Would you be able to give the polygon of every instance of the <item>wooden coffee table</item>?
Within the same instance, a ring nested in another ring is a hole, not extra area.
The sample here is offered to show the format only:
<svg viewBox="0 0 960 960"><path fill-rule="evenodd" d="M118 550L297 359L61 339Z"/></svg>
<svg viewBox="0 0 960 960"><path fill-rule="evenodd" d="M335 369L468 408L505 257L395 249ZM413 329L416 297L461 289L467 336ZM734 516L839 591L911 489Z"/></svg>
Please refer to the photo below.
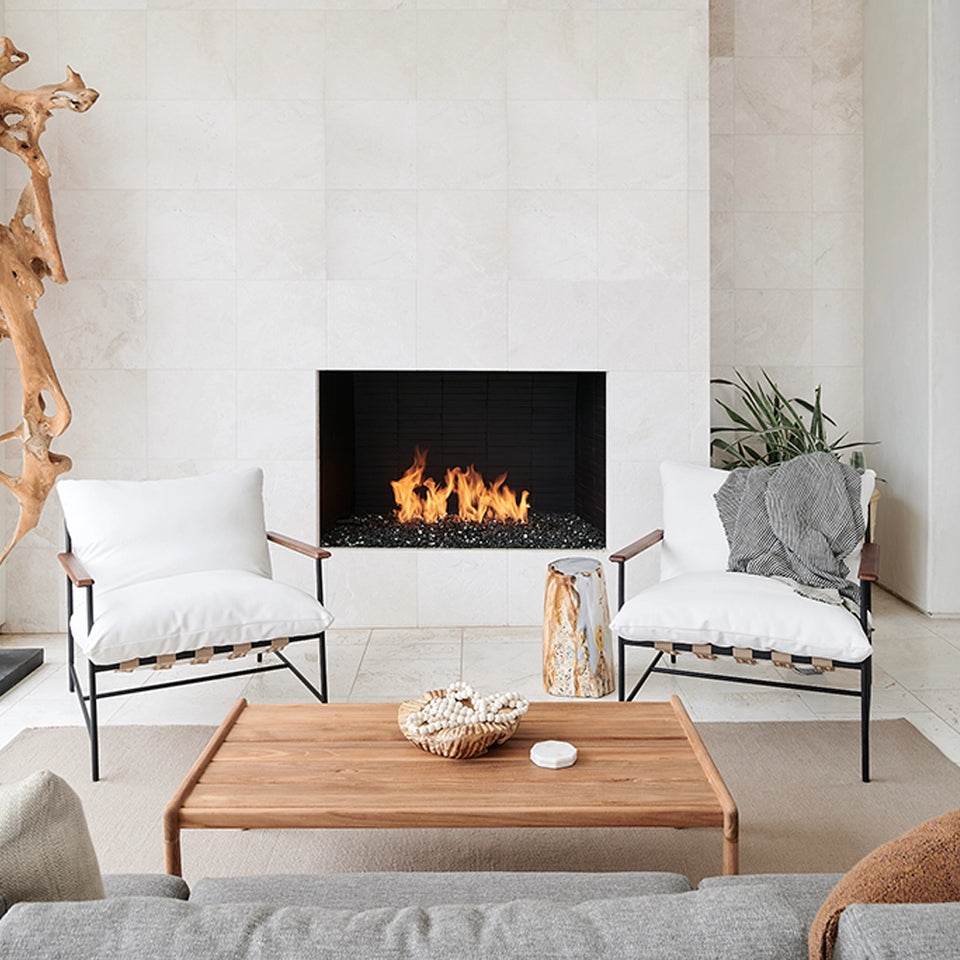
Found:
<svg viewBox="0 0 960 960"><path fill-rule="evenodd" d="M164 816L165 863L167 874L181 875L180 830L190 828L611 827L716 827L722 829L722 868L725 875L738 872L738 811L735 803L678 697L666 702L557 701L532 703L513 737L481 757L456 761L427 753L405 739L397 726L397 703L254 705L238 700L167 805ZM538 768L528 759L532 743L550 739L571 741L579 750L574 766L557 770Z"/></svg>

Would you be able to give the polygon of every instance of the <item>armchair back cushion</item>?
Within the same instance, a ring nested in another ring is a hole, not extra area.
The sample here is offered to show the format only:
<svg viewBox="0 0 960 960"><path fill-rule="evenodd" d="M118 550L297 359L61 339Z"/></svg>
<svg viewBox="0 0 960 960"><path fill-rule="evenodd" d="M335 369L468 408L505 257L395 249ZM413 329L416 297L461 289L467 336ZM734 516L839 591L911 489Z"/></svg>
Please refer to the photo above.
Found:
<svg viewBox="0 0 960 960"><path fill-rule="evenodd" d="M667 461L660 464L664 535L661 552L660 580L664 581L684 573L726 571L730 550L714 497L729 475L729 471L693 464ZM862 474L861 491L861 507L866 520L869 502L874 490L876 474L871 469ZM846 558L850 576L856 580L859 564L860 546Z"/></svg>
<svg viewBox="0 0 960 960"><path fill-rule="evenodd" d="M254 468L195 477L150 481L62 480L56 485L75 554L96 582L98 592L186 573L217 570L238 570L270 578L271 570L262 503L262 470Z"/></svg>

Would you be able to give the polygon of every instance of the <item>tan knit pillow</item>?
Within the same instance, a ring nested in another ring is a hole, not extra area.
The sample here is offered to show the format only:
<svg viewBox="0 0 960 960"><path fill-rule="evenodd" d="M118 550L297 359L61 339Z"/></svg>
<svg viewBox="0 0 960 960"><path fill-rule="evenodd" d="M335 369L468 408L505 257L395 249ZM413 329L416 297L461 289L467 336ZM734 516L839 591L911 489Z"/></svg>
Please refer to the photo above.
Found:
<svg viewBox="0 0 960 960"><path fill-rule="evenodd" d="M20 781L0 784L0 894L7 908L20 901L91 900L105 897L102 877L79 797L63 779L48 771L40 771Z"/></svg>
<svg viewBox="0 0 960 960"><path fill-rule="evenodd" d="M927 821L881 846L862 859L841 879L822 905L810 929L808 942L810 960L831 960L836 940L840 914L851 903L926 903L960 901L960 808Z"/></svg>

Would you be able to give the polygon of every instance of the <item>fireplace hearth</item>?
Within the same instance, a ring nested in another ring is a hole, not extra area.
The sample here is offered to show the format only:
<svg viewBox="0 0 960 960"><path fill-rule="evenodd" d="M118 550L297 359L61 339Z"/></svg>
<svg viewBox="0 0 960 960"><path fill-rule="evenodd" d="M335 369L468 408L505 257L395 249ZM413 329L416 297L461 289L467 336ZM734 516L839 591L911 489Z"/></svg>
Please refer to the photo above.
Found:
<svg viewBox="0 0 960 960"><path fill-rule="evenodd" d="M366 371L323 371L319 372L320 535L323 546L405 548L604 549L605 543L605 374L596 372Z"/></svg>

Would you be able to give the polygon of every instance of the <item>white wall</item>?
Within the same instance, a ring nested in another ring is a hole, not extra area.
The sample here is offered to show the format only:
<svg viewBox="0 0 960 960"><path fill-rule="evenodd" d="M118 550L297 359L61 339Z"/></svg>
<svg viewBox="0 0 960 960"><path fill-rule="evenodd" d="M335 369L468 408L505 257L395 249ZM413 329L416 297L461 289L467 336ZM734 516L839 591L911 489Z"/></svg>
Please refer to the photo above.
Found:
<svg viewBox="0 0 960 960"><path fill-rule="evenodd" d="M315 371L320 368L600 369L608 371L608 540L615 547L656 525L660 504L656 465L664 457L704 460L707 447L709 340L707 0L532 0L528 3L419 0L416 5L375 0L290 0L192 0L8 0L4 29L33 59L10 80L24 86L59 80L68 61L103 95L88 115L55 115L44 146L54 161L54 205L70 284L48 291L38 312L75 418L57 447L75 459L75 477L159 478L258 462L266 471L268 523L307 539L316 534ZM546 559L523 551L339 552L329 566L329 599L339 625L539 622ZM56 503L49 503L42 525L10 555L9 630L51 630L62 624L62 582L54 559L61 540ZM310 586L310 565L284 563L279 572Z"/></svg>
<svg viewBox="0 0 960 960"><path fill-rule="evenodd" d="M960 356L956 318L960 217L956 180L960 151L957 126L960 89L957 67L960 21L955 3L935 1L905 5L895 0L867 0L865 22L865 220L866 336L865 351L867 431L884 439L870 456L884 479L879 517L883 545L882 582L909 601L931 614L960 614L960 560L955 543L960 521L955 482L960 454L957 421L960 398L956 372Z"/></svg>

